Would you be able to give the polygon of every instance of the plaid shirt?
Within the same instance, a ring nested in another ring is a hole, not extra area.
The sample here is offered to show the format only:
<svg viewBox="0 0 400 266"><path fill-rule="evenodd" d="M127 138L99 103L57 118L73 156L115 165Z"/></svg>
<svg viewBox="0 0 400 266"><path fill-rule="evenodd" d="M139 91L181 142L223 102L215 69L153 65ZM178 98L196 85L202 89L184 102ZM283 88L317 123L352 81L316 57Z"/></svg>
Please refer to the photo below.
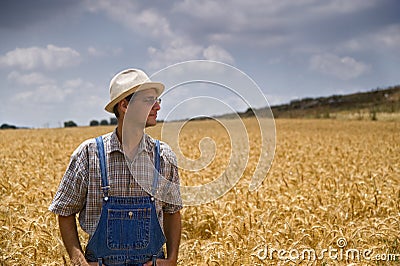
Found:
<svg viewBox="0 0 400 266"><path fill-rule="evenodd" d="M90 235L93 235L99 221L102 207L102 197L100 167L95 139L89 139L81 144L73 153L68 167L62 179L57 192L49 208L49 210L58 215L67 216L74 214L79 213L79 221L82 229ZM115 130L115 131L103 136L107 165L108 180L110 187L109 196L119 196L123 197L142 196L149 196L135 180L130 171ZM139 142L138 152L133 169L135 174L146 176L151 176L146 186L151 187L154 168L153 161L155 140L145 133L140 144ZM161 176L174 183L179 185L179 180L176 156L167 144L160 142L160 147L161 163L160 172ZM163 212L170 213L174 213L180 210L182 206L179 190L178 193L174 193L172 201L179 204L166 203L156 199L156 209L161 227L163 229Z"/></svg>

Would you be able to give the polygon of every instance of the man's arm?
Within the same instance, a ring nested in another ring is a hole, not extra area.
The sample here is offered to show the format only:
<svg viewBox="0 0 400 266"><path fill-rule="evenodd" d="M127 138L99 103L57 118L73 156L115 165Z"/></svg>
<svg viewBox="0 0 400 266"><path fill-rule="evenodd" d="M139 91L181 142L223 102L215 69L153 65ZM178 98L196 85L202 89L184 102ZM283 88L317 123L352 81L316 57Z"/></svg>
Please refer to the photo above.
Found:
<svg viewBox="0 0 400 266"><path fill-rule="evenodd" d="M175 265L176 265L178 257L178 254L181 236L181 215L179 211L171 214L169 213L164 213L164 217L163 222L164 226L164 232L167 240L166 244L167 250L167 258L169 261L173 261Z"/></svg>
<svg viewBox="0 0 400 266"><path fill-rule="evenodd" d="M75 215L63 216L59 215L58 218L59 222L59 226L64 245L69 255L72 265L90 265L86 261L81 247L77 230Z"/></svg>

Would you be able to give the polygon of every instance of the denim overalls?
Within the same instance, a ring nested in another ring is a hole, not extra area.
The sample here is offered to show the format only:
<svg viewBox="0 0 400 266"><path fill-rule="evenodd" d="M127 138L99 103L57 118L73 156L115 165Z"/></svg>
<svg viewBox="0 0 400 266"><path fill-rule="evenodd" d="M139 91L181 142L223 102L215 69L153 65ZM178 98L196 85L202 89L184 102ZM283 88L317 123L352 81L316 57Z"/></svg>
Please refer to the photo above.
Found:
<svg viewBox="0 0 400 266"><path fill-rule="evenodd" d="M96 138L101 172L101 184L103 192L103 204L100 219L97 227L87 246L85 256L88 261L94 262L98 261L100 265L141 265L146 262L152 260L154 266L157 258L164 258L162 247L166 240L157 217L154 197L150 196L136 197L120 197L108 196L109 189L103 139L101 136ZM155 169L152 190L152 195L156 194L155 193L158 181L158 174L160 170L160 147L158 139L155 146L154 159Z"/></svg>

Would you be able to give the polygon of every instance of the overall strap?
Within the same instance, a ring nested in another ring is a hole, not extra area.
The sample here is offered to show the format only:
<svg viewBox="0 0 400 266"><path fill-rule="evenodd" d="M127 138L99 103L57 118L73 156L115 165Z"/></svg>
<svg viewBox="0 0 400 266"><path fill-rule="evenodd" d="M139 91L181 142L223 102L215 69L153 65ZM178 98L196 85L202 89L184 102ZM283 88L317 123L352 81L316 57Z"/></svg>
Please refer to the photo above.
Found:
<svg viewBox="0 0 400 266"><path fill-rule="evenodd" d="M100 136L96 138L96 142L97 146L99 160L100 164L101 178L101 187L103 191L104 199L107 200L108 198L108 192L109 188L107 174L106 160L104 146L103 140L102 136Z"/></svg>
<svg viewBox="0 0 400 266"><path fill-rule="evenodd" d="M159 140L157 140L155 141L154 158L154 173L152 191L152 196L154 196L156 192L157 188L159 175L160 171L160 144Z"/></svg>

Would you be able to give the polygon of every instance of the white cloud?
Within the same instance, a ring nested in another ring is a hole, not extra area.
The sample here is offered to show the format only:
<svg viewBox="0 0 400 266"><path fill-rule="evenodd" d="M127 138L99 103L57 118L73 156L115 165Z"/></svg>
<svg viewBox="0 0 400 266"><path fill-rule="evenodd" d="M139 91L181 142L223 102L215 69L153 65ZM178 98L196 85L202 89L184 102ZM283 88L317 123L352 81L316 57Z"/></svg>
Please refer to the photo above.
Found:
<svg viewBox="0 0 400 266"><path fill-rule="evenodd" d="M235 0L231 1L219 1L207 0L203 1L187 0L176 3L171 11L178 16L182 14L194 19L194 28L198 27L198 30L207 30L206 39L216 41L227 41L231 40L238 41L244 36L253 35L253 33L258 33L257 40L264 37L259 33L280 25L285 21L287 21L287 17L279 14L289 4L284 1L268 1L264 0L250 1Z"/></svg>
<svg viewBox="0 0 400 266"><path fill-rule="evenodd" d="M64 87L73 88L75 88L82 87L84 82L83 81L82 79L78 78L76 79L68 80L65 82L64 83Z"/></svg>
<svg viewBox="0 0 400 266"><path fill-rule="evenodd" d="M14 101L22 102L26 103L30 102L33 104L38 104L59 103L61 102L66 98L64 97L72 91L64 90L53 83L48 85L41 85L36 88L19 93L18 93L11 99Z"/></svg>
<svg viewBox="0 0 400 266"><path fill-rule="evenodd" d="M50 44L43 48L39 47L19 48L8 52L4 55L0 57L0 66L7 67L17 67L26 70L30 70L40 68L45 68L50 70L55 69L68 67L78 65L80 62L80 54L75 50L71 48L67 47L58 47Z"/></svg>
<svg viewBox="0 0 400 266"><path fill-rule="evenodd" d="M379 4L379 0L356 0L352 1L342 0L328 0L324 1L314 0L301 0L297 1L285 0L278 1L272 0L260 0L244 1L240 0L224 1L205 0L201 1L193 0L177 1L172 10L177 16L181 15L192 21L188 38L197 39L197 43L206 47L216 45L229 48L233 56L237 57L243 52L254 54L258 52L261 58L265 55L269 54L274 56L283 51L290 51L296 56L307 56L311 53L322 53L326 51L336 51L340 44L344 42L345 37L342 30L337 32L331 31L332 19L352 16L357 23L362 13L372 9ZM347 45L353 49L358 49L372 42L353 42ZM387 38L381 38L389 43L394 42L392 35L386 34ZM315 34L318 30L322 30L321 34ZM248 50L254 48L254 53ZM357 32L351 36L357 36ZM171 25L175 26L172 20ZM200 41L198 36L202 36Z"/></svg>
<svg viewBox="0 0 400 266"><path fill-rule="evenodd" d="M254 22L254 19L267 19L271 15L276 16L285 10L295 7L308 6L312 2L317 0L297 0L299 1L283 0L278 1L274 0L262 0L244 1L240 0L224 1L205 0L201 1L193 0L185 0L175 4L173 11L185 13L193 17L201 18L207 20L224 19L228 19L229 23L234 22L233 27L235 27L243 23L248 24L246 23Z"/></svg>
<svg viewBox="0 0 400 266"><path fill-rule="evenodd" d="M205 59L209 60L220 61L226 63L232 64L234 63L234 59L231 54L222 48L216 45L212 45L203 50L203 55Z"/></svg>
<svg viewBox="0 0 400 266"><path fill-rule="evenodd" d="M49 78L42 74L37 72L33 72L28 74L21 74L20 72L16 71L12 71L8 76L7 78L17 83L18 84L29 86L36 85L49 84L53 84L55 81L53 79Z"/></svg>
<svg viewBox="0 0 400 266"><path fill-rule="evenodd" d="M258 52L276 54L285 49L294 53L309 56L310 53L322 53L326 51L345 52L337 48L346 41L338 34L339 38L332 37L331 47L327 50L324 36L309 34L309 28L315 28L318 22L322 28L337 16L354 16L356 20L363 11L372 9L379 4L379 0L329 0L325 1L313 0L300 0L296 1L286 0L279 1L271 0L260 0L244 1L240 0L224 1L204 0L200 1L192 0L174 1L172 5L161 4L157 6L143 2L102 0L96 1L86 1L91 12L101 12L123 27L130 29L146 38L152 38L153 43L147 50L149 58L148 66L155 71L171 64L192 59L211 59L231 63L235 62L234 57L241 54L242 49L253 49ZM325 57L313 58L313 69L345 79L357 77L367 71L370 67L349 57L330 59ZM357 40L347 44L349 49L360 49L363 43ZM387 34L385 40L386 44L395 43L396 39ZM344 73L332 65L342 65L351 72ZM321 66L321 60L330 60L329 66ZM320 46L322 40L325 46ZM330 36L337 34L333 31ZM93 54L99 51L93 50Z"/></svg>
<svg viewBox="0 0 400 266"><path fill-rule="evenodd" d="M390 25L382 29L373 35L372 39L378 44L384 47L399 49L400 47L400 24L396 24L394 25Z"/></svg>
<svg viewBox="0 0 400 266"><path fill-rule="evenodd" d="M133 1L121 1L115 0L111 1L107 0L102 0L90 1L91 0L85 2L91 12L96 12L100 11L104 13L113 20L119 23L124 27L132 29L137 32L146 35L151 35L152 37L163 38L173 36L168 19L155 9L151 8L143 8Z"/></svg>
<svg viewBox="0 0 400 266"><path fill-rule="evenodd" d="M348 57L339 57L333 54L318 54L320 55L315 55L311 57L310 64L310 68L313 70L336 77L343 80L347 80L359 77L365 73L370 70L371 67L365 63L356 61L354 58Z"/></svg>
<svg viewBox="0 0 400 266"><path fill-rule="evenodd" d="M361 42L360 39L349 39L351 40L347 40L337 48L337 50L342 51L352 52L357 51L361 51L365 49L365 43ZM367 44L370 45L370 44L371 43Z"/></svg>
<svg viewBox="0 0 400 266"><path fill-rule="evenodd" d="M373 53L382 51L387 52L390 50L396 52L400 52L400 24L395 24L391 25L385 26L373 32L369 32L363 35L355 37L346 41L339 45L338 44L337 50L344 53L353 52L373 52Z"/></svg>
<svg viewBox="0 0 400 266"><path fill-rule="evenodd" d="M224 1L205 0L201 1L193 0L186 0L177 2L171 10L177 14L182 14L201 21L200 25L211 27L218 30L210 33L212 40L231 38L239 39L245 35L251 35L257 38L252 40L256 40L270 38L270 36L266 36L265 32L276 33L276 29L289 29L293 27L329 17L333 17L342 14L349 14L359 12L379 4L379 0L328 0L324 1L316 0L299 0L295 1L289 0L260 0L244 1L240 0ZM226 32L219 32L218 29L224 29Z"/></svg>
<svg viewBox="0 0 400 266"><path fill-rule="evenodd" d="M185 40L185 37L175 33L170 26L170 21L154 8L141 8L137 3L124 1L113 1L104 0L100 1L86 1L90 11L95 12L102 11L110 18L123 26L147 37L149 36L157 41L161 47L149 46L148 51L150 59L148 66L153 69L159 69L168 65L182 61L197 58L196 55L201 54L201 47L193 44L189 41ZM92 48L91 53L93 54L98 51Z"/></svg>
<svg viewBox="0 0 400 266"><path fill-rule="evenodd" d="M356 12L373 7L380 1L376 0L354 0L350 1L346 0L329 0L327 1L317 1L311 6L310 10L312 13L326 16L328 15L330 16L340 14L344 14Z"/></svg>
<svg viewBox="0 0 400 266"><path fill-rule="evenodd" d="M20 84L29 86L28 88L21 92L15 94L12 98L13 101L36 104L47 104L60 103L65 101L67 96L74 95L79 98L94 87L93 83L86 82L79 78L65 81L62 85L58 84L55 80L50 79L39 73L33 73L24 75L17 72L13 72L9 74L9 78L16 81ZM80 93L75 93L78 89ZM69 103L70 106L73 103Z"/></svg>
<svg viewBox="0 0 400 266"><path fill-rule="evenodd" d="M151 60L148 65L149 68L157 70L161 69L170 65L185 61L191 60L204 59L218 61L230 64L234 64L234 59L232 55L228 52L222 48L216 45L212 45L208 47L204 48L203 46L194 44L188 41L181 39L176 39L161 49L158 49L154 47L149 47L148 52Z"/></svg>
<svg viewBox="0 0 400 266"><path fill-rule="evenodd" d="M98 49L94 47L91 46L87 48L89 55L97 57L100 57L106 55L106 53L105 52Z"/></svg>
<svg viewBox="0 0 400 266"><path fill-rule="evenodd" d="M160 47L152 46L147 49L150 59L148 67L152 69L160 69L169 65L180 62L193 59L209 59L221 61L228 63L234 63L232 55L222 48L214 44L212 44L206 47L191 40L188 36L181 33L179 34L171 29L171 24L168 18L158 11L152 8L140 8L137 4L130 2L114 2L104 0L102 1L88 1L89 8L92 12L103 11L109 17L120 24L146 36L150 36L159 41ZM101 52L93 47L90 47L89 53L93 55L101 54Z"/></svg>
<svg viewBox="0 0 400 266"><path fill-rule="evenodd" d="M62 86L63 89L65 94L69 94L74 92L75 91L79 90L79 96L82 96L84 91L87 92L92 90L95 86L90 82L85 81L80 78L76 78L78 79L73 79L65 81Z"/></svg>
<svg viewBox="0 0 400 266"><path fill-rule="evenodd" d="M148 52L151 60L148 65L151 69L160 69L169 65L188 60L193 59L198 59L201 54L203 50L203 46L196 45L187 41L182 38L178 38L173 40L164 47L160 49L153 47L148 47Z"/></svg>
<svg viewBox="0 0 400 266"><path fill-rule="evenodd" d="M141 12L133 22L137 24L138 26L135 26L135 30L138 27L144 30L152 34L150 35L157 38L163 38L174 37L175 34L171 31L170 26L168 19L164 17L159 13L155 10L148 9ZM134 17L136 16L131 16Z"/></svg>
<svg viewBox="0 0 400 266"><path fill-rule="evenodd" d="M122 54L123 50L123 49L119 47L105 48L100 48L92 46L87 47L87 51L90 56L97 57L112 56L116 56Z"/></svg>

